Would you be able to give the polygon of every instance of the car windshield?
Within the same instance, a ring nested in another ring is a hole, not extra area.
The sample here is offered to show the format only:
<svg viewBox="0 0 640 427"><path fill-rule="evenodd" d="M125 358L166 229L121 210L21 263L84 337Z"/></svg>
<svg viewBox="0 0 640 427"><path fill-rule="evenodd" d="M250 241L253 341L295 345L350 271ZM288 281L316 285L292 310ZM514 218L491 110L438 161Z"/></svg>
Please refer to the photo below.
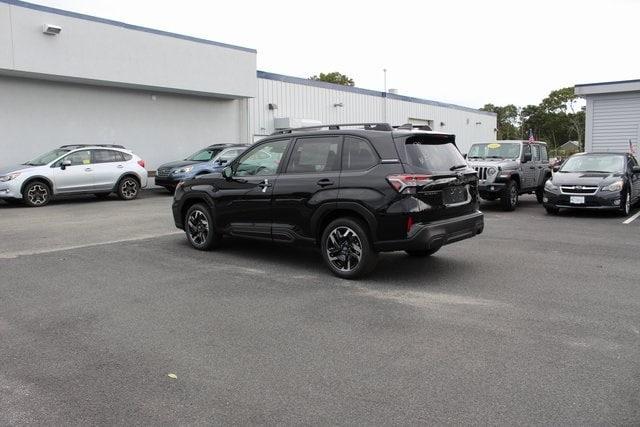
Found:
<svg viewBox="0 0 640 427"><path fill-rule="evenodd" d="M624 171L624 156L620 155L580 155L569 158L560 169L560 172L571 173L587 172L602 173L619 173Z"/></svg>
<svg viewBox="0 0 640 427"><path fill-rule="evenodd" d="M190 161L203 161L201 162L209 161L214 158L214 157L223 150L220 148L206 148L195 153L185 159L185 160Z"/></svg>
<svg viewBox="0 0 640 427"><path fill-rule="evenodd" d="M433 138L417 137L412 137L407 139L405 145L408 163L414 166L429 172L435 172L450 171L467 166L466 162L454 144L452 140L437 140Z"/></svg>
<svg viewBox="0 0 640 427"><path fill-rule="evenodd" d="M468 158L481 158L516 159L520 157L520 150L521 144L517 143L499 143L491 143L473 144L468 153Z"/></svg>
<svg viewBox="0 0 640 427"><path fill-rule="evenodd" d="M34 159L24 163L25 165L36 166L42 166L47 164L57 159L63 155L71 151L67 149L55 149L39 156Z"/></svg>

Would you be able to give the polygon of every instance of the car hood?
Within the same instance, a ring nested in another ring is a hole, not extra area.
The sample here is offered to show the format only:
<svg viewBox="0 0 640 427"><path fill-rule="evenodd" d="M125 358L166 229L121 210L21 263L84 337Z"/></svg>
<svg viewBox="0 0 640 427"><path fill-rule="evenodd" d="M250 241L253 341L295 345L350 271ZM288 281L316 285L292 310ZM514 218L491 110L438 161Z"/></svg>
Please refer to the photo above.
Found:
<svg viewBox="0 0 640 427"><path fill-rule="evenodd" d="M159 166L158 165L158 169L163 168L171 168L169 169L179 168L192 165L205 163L206 162L194 161L186 160L182 160L180 161L176 161L163 164Z"/></svg>
<svg viewBox="0 0 640 427"><path fill-rule="evenodd" d="M513 160L505 159L476 159L468 161L469 166L474 167L500 167L503 169L514 169L518 166L518 162Z"/></svg>
<svg viewBox="0 0 640 427"><path fill-rule="evenodd" d="M0 167L0 176L10 174L10 173L21 172L38 167L39 166L33 166L21 164L22 165L15 165L4 167Z"/></svg>
<svg viewBox="0 0 640 427"><path fill-rule="evenodd" d="M602 185L610 181L614 181L620 178L622 175L618 173L586 173L582 172L576 173L568 173L558 172L553 175L553 183L556 185L578 185L597 186Z"/></svg>

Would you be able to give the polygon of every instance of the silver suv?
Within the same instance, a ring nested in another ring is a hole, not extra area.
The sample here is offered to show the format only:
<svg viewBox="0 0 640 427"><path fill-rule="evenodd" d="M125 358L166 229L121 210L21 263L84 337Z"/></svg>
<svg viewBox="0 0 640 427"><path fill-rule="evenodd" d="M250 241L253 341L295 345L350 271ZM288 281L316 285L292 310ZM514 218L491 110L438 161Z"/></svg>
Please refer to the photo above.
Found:
<svg viewBox="0 0 640 427"><path fill-rule="evenodd" d="M66 145L42 155L24 164L0 169L0 198L10 203L21 201L32 207L45 206L54 196L73 194L93 194L102 199L115 191L122 200L131 200L137 198L140 189L147 186L148 176L143 160L122 146L110 145Z"/></svg>
<svg viewBox="0 0 640 427"><path fill-rule="evenodd" d="M535 193L539 204L543 202L544 184L551 176L546 143L538 141L504 140L500 141L472 144L467 155L468 164L477 171L479 180L479 196L486 200L495 200L499 199L504 210L511 211L515 209L518 204L520 194Z"/></svg>

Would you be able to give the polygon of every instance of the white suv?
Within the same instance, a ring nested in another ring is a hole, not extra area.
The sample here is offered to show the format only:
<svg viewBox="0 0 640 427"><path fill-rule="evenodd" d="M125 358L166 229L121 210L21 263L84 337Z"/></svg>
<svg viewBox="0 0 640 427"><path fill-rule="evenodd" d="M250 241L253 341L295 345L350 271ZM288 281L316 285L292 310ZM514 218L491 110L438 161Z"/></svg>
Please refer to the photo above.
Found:
<svg viewBox="0 0 640 427"><path fill-rule="evenodd" d="M112 145L66 145L42 155L21 165L7 168L0 168L0 199L10 202L23 201L27 206L38 207L46 205L54 196L72 194L94 194L99 198L105 197L115 191L122 200L131 200L137 198L140 189L147 186L148 176L143 160L122 146Z"/></svg>

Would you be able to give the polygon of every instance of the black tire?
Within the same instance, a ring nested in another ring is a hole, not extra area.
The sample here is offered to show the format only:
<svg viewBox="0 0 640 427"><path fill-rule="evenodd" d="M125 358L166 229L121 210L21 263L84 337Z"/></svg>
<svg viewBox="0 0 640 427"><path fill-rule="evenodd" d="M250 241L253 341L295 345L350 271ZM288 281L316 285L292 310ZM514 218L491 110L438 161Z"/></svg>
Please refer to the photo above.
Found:
<svg viewBox="0 0 640 427"><path fill-rule="evenodd" d="M172 196L175 192L176 188L175 186L166 186L165 188Z"/></svg>
<svg viewBox="0 0 640 427"><path fill-rule="evenodd" d="M505 195L501 199L501 203L503 211L514 211L518 205L519 193L519 187L517 181L510 181L505 188Z"/></svg>
<svg viewBox="0 0 640 427"><path fill-rule="evenodd" d="M536 198L538 203L541 204L543 203L544 193L544 189L542 186L541 188L537 188L535 192Z"/></svg>
<svg viewBox="0 0 640 427"><path fill-rule="evenodd" d="M137 198L139 194L140 190L140 185L139 181L135 178L130 176L125 176L118 182L117 189L117 193L119 198L123 200L133 200Z"/></svg>
<svg viewBox="0 0 640 427"><path fill-rule="evenodd" d="M94 193L95 197L102 200L107 199L110 195L112 193Z"/></svg>
<svg viewBox="0 0 640 427"><path fill-rule="evenodd" d="M184 219L184 229L188 240L191 246L199 250L205 251L213 249L219 246L222 239L221 235L216 233L213 218L208 208L202 204L195 204L188 209Z"/></svg>
<svg viewBox="0 0 640 427"><path fill-rule="evenodd" d="M378 253L374 250L365 225L356 219L346 217L334 220L324 229L321 239L321 250L324 261L334 275L344 279L356 279L364 276L369 273L375 268L378 258Z"/></svg>
<svg viewBox="0 0 640 427"><path fill-rule="evenodd" d="M23 192L23 201L27 207L41 207L46 205L50 202L51 198L51 189L48 184L42 181L31 181L24 187Z"/></svg>
<svg viewBox="0 0 640 427"><path fill-rule="evenodd" d="M621 207L618 213L622 216L626 216L630 215L631 211L631 193L629 189L627 189L623 192L624 196L621 200Z"/></svg>
<svg viewBox="0 0 640 427"><path fill-rule="evenodd" d="M552 215L558 215L560 210L560 209L554 206L545 206L545 211L546 209L547 214Z"/></svg>
<svg viewBox="0 0 640 427"><path fill-rule="evenodd" d="M414 250L407 250L405 251L409 256L414 257L427 257L432 255L436 253L440 248L435 248L437 249Z"/></svg>

